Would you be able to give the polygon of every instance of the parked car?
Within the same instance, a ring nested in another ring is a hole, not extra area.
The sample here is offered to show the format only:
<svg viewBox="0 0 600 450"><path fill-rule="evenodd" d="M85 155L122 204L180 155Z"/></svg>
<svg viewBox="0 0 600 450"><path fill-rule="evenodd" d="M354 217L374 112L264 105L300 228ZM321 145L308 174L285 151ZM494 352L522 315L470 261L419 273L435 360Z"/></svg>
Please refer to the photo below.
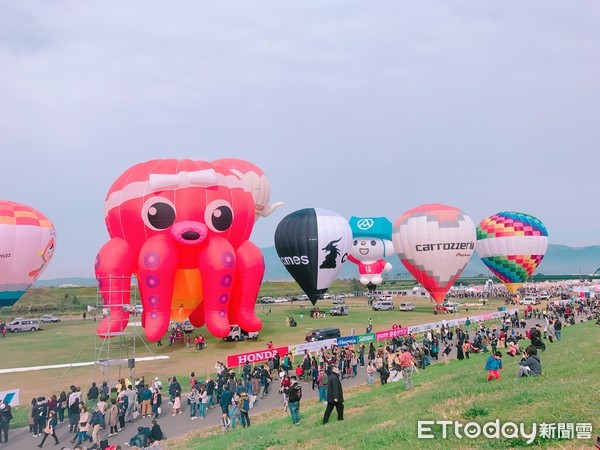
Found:
<svg viewBox="0 0 600 450"><path fill-rule="evenodd" d="M456 312L457 308L460 305L457 303L449 301L446 301L442 303L442 307L446 308L445 309L445 311L452 312Z"/></svg>
<svg viewBox="0 0 600 450"><path fill-rule="evenodd" d="M401 311L411 311L415 309L415 307L413 303L409 302L401 302L398 308Z"/></svg>
<svg viewBox="0 0 600 450"><path fill-rule="evenodd" d="M380 301L382 300L375 302L372 307L373 310L376 311L393 310L394 308L394 303L391 301Z"/></svg>
<svg viewBox="0 0 600 450"><path fill-rule="evenodd" d="M41 323L57 323L61 321L61 319L52 315L44 315L39 318Z"/></svg>
<svg viewBox="0 0 600 450"><path fill-rule="evenodd" d="M523 297L520 302L522 306L523 305L537 305L541 303L541 302L537 297L529 296L525 296L527 297Z"/></svg>
<svg viewBox="0 0 600 450"><path fill-rule="evenodd" d="M241 340L243 335L244 340L252 339L257 340L259 336L259 332L248 332L244 330L238 325L234 324L235 325L230 325L230 332L228 336L222 339L228 341L237 341Z"/></svg>
<svg viewBox="0 0 600 450"><path fill-rule="evenodd" d="M340 305L345 304L345 297L339 298L341 297L338 297L334 299L332 303L335 305Z"/></svg>
<svg viewBox="0 0 600 450"><path fill-rule="evenodd" d="M39 319L21 319L19 320L14 320L9 323L6 328L8 332L36 331L39 330L40 324Z"/></svg>
<svg viewBox="0 0 600 450"><path fill-rule="evenodd" d="M339 328L322 328L313 330L306 335L305 340L307 342L311 342L324 340L337 338L341 337L341 334Z"/></svg>
<svg viewBox="0 0 600 450"><path fill-rule="evenodd" d="M259 301L259 303L266 304L273 303L275 302L273 298L274 297L262 297Z"/></svg>
<svg viewBox="0 0 600 450"><path fill-rule="evenodd" d="M333 316L337 316L348 315L349 308L345 305L336 305L338 306L333 306L330 310L330 315Z"/></svg>
<svg viewBox="0 0 600 450"><path fill-rule="evenodd" d="M323 293L325 294L321 294L320 298L323 299L332 299L333 297L332 295L328 293Z"/></svg>
<svg viewBox="0 0 600 450"><path fill-rule="evenodd" d="M195 328L188 319L183 322L172 322L173 326L180 329L185 333L189 334L194 332Z"/></svg>

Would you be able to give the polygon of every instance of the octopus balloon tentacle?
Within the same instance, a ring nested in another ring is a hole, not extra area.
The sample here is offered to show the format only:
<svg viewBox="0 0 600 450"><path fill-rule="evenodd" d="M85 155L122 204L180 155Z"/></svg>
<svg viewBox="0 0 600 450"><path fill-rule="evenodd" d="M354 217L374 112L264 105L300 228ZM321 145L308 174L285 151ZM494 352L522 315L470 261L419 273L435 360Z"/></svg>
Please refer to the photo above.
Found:
<svg viewBox="0 0 600 450"><path fill-rule="evenodd" d="M212 281L203 285L203 301L201 306L204 311L204 316L208 330L214 335L220 337L226 337L230 332L230 324L228 314L228 304L231 298L236 262L235 251L229 242L223 238L216 238L210 242L199 256L198 261L198 267L204 278Z"/></svg>
<svg viewBox="0 0 600 450"><path fill-rule="evenodd" d="M177 265L177 253L169 248L167 236L159 235L146 240L139 255L138 270L139 289L143 304L143 324L146 330L146 337L152 341L157 341L168 331L170 319L172 297Z"/></svg>
<svg viewBox="0 0 600 450"><path fill-rule="evenodd" d="M229 306L229 316L232 323L237 323L243 329L251 332L260 330L262 324L255 312L254 306L264 274L264 259L258 247L249 240L242 244L238 250L236 268L236 282L233 289L234 294Z"/></svg>

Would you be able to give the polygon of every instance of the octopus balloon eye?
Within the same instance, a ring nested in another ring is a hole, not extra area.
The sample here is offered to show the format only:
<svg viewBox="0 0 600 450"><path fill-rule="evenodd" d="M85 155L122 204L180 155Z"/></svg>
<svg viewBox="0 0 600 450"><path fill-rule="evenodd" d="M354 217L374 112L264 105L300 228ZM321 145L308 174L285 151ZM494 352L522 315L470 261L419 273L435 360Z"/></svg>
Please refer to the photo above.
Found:
<svg viewBox="0 0 600 450"><path fill-rule="evenodd" d="M233 210L230 204L224 200L216 200L207 206L205 213L205 223L210 229L216 232L223 232L227 230L231 227L234 218L233 214Z"/></svg>
<svg viewBox="0 0 600 450"><path fill-rule="evenodd" d="M376 246L376 241L375 240L371 240L371 246Z"/></svg>
<svg viewBox="0 0 600 450"><path fill-rule="evenodd" d="M170 227L175 222L176 216L176 212L173 204L168 199L160 197L155 197L146 201L142 211L142 219L147 227L156 231L164 230Z"/></svg>
<svg viewBox="0 0 600 450"><path fill-rule="evenodd" d="M353 246L356 246L358 243L358 241L356 240L353 241Z"/></svg>

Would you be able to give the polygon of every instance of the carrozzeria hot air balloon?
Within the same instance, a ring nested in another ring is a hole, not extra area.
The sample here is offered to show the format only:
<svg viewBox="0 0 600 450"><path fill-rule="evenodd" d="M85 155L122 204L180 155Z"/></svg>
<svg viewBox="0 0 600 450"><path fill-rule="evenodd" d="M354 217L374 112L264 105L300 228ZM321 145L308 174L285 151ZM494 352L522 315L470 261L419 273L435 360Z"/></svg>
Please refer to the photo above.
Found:
<svg viewBox="0 0 600 450"><path fill-rule="evenodd" d="M206 323L209 332L217 337L227 337L232 323L248 331L259 331L261 322L255 314L254 307L264 271L264 260L261 252L249 239L255 220L255 203L249 187L236 175L222 165L203 161L167 159L148 161L129 168L112 185L105 200L105 220L111 238L100 250L96 260L95 270L103 300L110 313L98 326L97 333L103 337L113 336L126 328L130 313L122 307L129 302L130 276L136 274L143 306L142 323L148 340L157 341L167 332L170 320L182 321L189 317L192 324L199 327Z"/></svg>
<svg viewBox="0 0 600 450"><path fill-rule="evenodd" d="M545 226L540 220L528 214L508 211L503 211L483 219L477 228L477 241L476 250L482 261L505 285L512 294L531 276L542 260L548 247L548 234Z"/></svg>
<svg viewBox="0 0 600 450"><path fill-rule="evenodd" d="M314 305L320 296L327 291L340 269L343 263L347 260L352 240L352 232L348 221L337 213L323 209L313 208L308 208L293 212L282 219L275 232L275 247L281 262L306 294Z"/></svg>
<svg viewBox="0 0 600 450"><path fill-rule="evenodd" d="M46 216L31 207L10 201L0 201L0 306L13 306L18 300L40 275L49 263L54 253L55 243L55 230L53 225Z"/></svg>
<svg viewBox="0 0 600 450"><path fill-rule="evenodd" d="M448 291L462 272L474 252L476 237L475 227L470 217L455 207L439 204L427 204L407 211L395 222L392 237L395 248L402 263L415 278L430 294L437 303L441 303Z"/></svg>

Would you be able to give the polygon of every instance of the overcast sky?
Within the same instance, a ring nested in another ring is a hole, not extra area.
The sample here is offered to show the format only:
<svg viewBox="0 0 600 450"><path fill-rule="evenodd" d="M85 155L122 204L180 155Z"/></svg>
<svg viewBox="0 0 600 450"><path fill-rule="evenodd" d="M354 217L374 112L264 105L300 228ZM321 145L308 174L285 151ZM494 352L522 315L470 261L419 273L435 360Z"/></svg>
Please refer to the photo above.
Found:
<svg viewBox="0 0 600 450"><path fill-rule="evenodd" d="M577 246L600 244L600 209L598 205L598 174L600 158L600 3L596 1L461 2L453 1L153 1L0 1L0 198L24 203L40 210L53 221L58 235L55 257L42 277L93 276L93 262L98 249L109 237L103 221L103 202L110 185L128 167L144 160L172 157L211 160L229 157L248 159L263 169L271 179L271 201L283 200L286 205L256 224L252 240L261 247L272 246L275 227L286 214L308 206L334 210L345 216L385 216L394 222L404 211L424 203L443 202L463 209L476 222L500 210L517 210L535 215L547 225L551 243Z"/></svg>

